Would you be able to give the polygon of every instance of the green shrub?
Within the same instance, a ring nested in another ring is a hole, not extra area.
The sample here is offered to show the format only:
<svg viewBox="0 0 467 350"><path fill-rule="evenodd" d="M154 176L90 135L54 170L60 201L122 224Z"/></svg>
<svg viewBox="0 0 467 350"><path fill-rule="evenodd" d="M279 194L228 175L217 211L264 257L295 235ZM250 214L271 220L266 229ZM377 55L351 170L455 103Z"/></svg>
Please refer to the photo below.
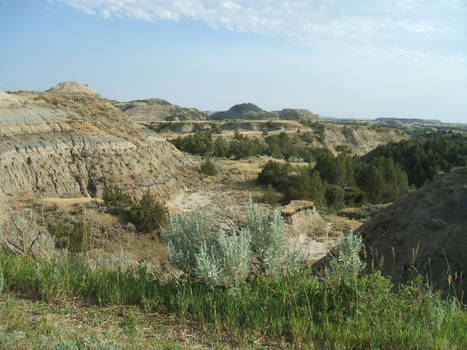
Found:
<svg viewBox="0 0 467 350"><path fill-rule="evenodd" d="M279 192L274 189L271 184L268 184L267 188L263 191L263 196L261 200L262 204L263 203L269 204L274 207L279 205L283 197L283 195Z"/></svg>
<svg viewBox="0 0 467 350"><path fill-rule="evenodd" d="M208 176L213 176L217 175L218 172L216 168L214 163L211 160L207 159L203 162L203 163L200 168L201 173L202 173Z"/></svg>
<svg viewBox="0 0 467 350"><path fill-rule="evenodd" d="M91 248L91 233L90 229L86 223L82 220L74 224L70 224L60 221L53 225L49 225L49 233L55 237L57 247L64 248L71 252L85 252Z"/></svg>
<svg viewBox="0 0 467 350"><path fill-rule="evenodd" d="M131 220L137 227L139 231L144 232L149 232L163 228L166 224L167 221L168 211L165 205L156 200L148 191L143 196L141 200L133 204L130 210L130 214Z"/></svg>
<svg viewBox="0 0 467 350"><path fill-rule="evenodd" d="M250 236L248 230L243 230L237 234L236 232L228 236L221 230L219 230L214 240L204 241L198 252L195 256L196 260L196 276L212 287L216 286L237 287L247 278L249 274L251 254L249 247L249 240Z"/></svg>
<svg viewBox="0 0 467 350"><path fill-rule="evenodd" d="M133 203L132 197L121 189L115 186L106 187L106 186L103 191L102 199L103 199L105 205L110 206L114 206L127 207L132 205Z"/></svg>
<svg viewBox="0 0 467 350"><path fill-rule="evenodd" d="M345 207L345 201L344 203L345 196L345 192L343 188L339 186L333 185L328 185L326 189L325 195L327 206L332 210L337 210L341 209Z"/></svg>

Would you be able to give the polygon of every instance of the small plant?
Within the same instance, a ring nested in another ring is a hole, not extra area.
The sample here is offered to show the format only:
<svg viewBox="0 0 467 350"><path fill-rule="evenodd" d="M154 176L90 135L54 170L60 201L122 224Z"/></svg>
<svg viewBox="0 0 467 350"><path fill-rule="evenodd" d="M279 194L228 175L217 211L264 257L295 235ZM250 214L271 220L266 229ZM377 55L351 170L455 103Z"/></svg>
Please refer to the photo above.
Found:
<svg viewBox="0 0 467 350"><path fill-rule="evenodd" d="M126 308L123 310L123 314L122 325L124 330L128 335L132 335L136 333L137 327L137 320L132 309Z"/></svg>
<svg viewBox="0 0 467 350"><path fill-rule="evenodd" d="M133 200L130 195L126 193L121 189L115 186L106 187L106 186L103 191L102 198L106 206L114 206L127 207L133 205Z"/></svg>
<svg viewBox="0 0 467 350"><path fill-rule="evenodd" d="M74 224L70 224L60 221L53 225L49 225L49 231L55 238L57 247L65 248L71 252L85 252L91 248L91 231L88 225L82 220Z"/></svg>
<svg viewBox="0 0 467 350"><path fill-rule="evenodd" d="M209 159L206 159L202 164L200 168L201 173L206 175L209 176L213 176L217 175L218 171L217 170L214 163Z"/></svg>
<svg viewBox="0 0 467 350"><path fill-rule="evenodd" d="M0 348L4 349L15 348L14 346L18 341L23 339L26 337L24 332L22 331L14 330L10 332L6 332L5 330L1 329L0 330Z"/></svg>
<svg viewBox="0 0 467 350"><path fill-rule="evenodd" d="M279 211L275 210L272 214L268 212L264 213L258 205L252 202L251 197L248 204L248 211L247 215L248 219L247 228L251 235L250 245L257 261L259 270L264 273L273 274L280 272L283 268L287 268L287 251L285 235L284 236L285 223Z"/></svg>
<svg viewBox="0 0 467 350"><path fill-rule="evenodd" d="M344 236L342 233L342 239L336 247L336 254L330 262L329 271L333 277L344 279L353 279L357 277L360 272L362 272L366 265L361 259L359 254L363 248L362 237L358 236L351 232Z"/></svg>
<svg viewBox="0 0 467 350"><path fill-rule="evenodd" d="M0 293L2 293L5 285L5 280L4 275L2 270L0 268Z"/></svg>
<svg viewBox="0 0 467 350"><path fill-rule="evenodd" d="M167 222L168 211L165 205L157 200L150 194L148 190L143 196L141 200L133 204L130 210L130 214L131 220L138 228L141 232L149 232L163 228Z"/></svg>

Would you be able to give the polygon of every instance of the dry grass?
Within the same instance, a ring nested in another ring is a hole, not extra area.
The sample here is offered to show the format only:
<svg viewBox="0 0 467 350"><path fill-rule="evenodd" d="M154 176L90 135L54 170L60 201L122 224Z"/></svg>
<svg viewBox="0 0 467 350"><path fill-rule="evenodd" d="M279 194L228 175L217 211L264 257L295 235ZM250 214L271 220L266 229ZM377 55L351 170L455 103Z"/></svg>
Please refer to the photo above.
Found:
<svg viewBox="0 0 467 350"><path fill-rule="evenodd" d="M51 205L56 205L60 208L61 208L65 210L69 210L73 205L80 204L86 204L91 202L94 201L102 202L102 199L98 198L87 198L85 197L69 198L47 197L49 198L43 198L39 199L40 202L44 204Z"/></svg>

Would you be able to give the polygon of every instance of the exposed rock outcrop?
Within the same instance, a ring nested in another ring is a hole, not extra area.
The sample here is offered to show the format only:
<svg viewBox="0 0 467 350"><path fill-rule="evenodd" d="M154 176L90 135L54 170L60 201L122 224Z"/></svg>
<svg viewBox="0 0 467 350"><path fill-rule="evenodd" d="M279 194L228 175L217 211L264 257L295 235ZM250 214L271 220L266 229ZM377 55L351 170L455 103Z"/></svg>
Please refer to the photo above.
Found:
<svg viewBox="0 0 467 350"><path fill-rule="evenodd" d="M288 233L291 235L300 235L302 234L307 236L322 237L327 237L329 229L329 226L326 221L322 219L321 215L317 212L313 202L301 200L294 200L280 210L281 214L288 226Z"/></svg>
<svg viewBox="0 0 467 350"><path fill-rule="evenodd" d="M96 196L104 185L117 184L138 196L147 189L162 197L174 192L183 181L183 170L191 161L174 147L156 134L128 119L123 113L84 84L72 82L60 83L44 93L28 91L9 93L0 92L0 188L5 194L14 195L26 192L44 196Z"/></svg>
<svg viewBox="0 0 467 350"><path fill-rule="evenodd" d="M408 139L410 137L406 133L400 130L391 128L354 125L346 125L331 123L325 123L325 144L329 147L335 149L339 146L347 146L354 153L358 155L362 155L367 153L379 146L392 142L397 142Z"/></svg>

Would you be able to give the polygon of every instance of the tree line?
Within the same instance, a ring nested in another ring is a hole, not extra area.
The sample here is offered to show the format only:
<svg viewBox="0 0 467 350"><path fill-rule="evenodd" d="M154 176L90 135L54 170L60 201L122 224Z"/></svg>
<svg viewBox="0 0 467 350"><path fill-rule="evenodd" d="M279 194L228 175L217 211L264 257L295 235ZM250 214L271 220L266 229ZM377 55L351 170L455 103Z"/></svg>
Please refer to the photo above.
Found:
<svg viewBox="0 0 467 350"><path fill-rule="evenodd" d="M255 137L249 137L241 134L236 130L233 139L228 140L221 135L214 138L212 132L208 131L198 131L193 134L186 136L180 136L170 141L180 150L193 154L204 156L222 157L233 158L237 160L252 156L267 155L277 159L283 159L288 160L294 158L303 159L307 162L313 158L313 150L306 147L301 147L297 145L298 141L284 132L274 135L266 136L263 141ZM309 139L309 135L302 135L302 139Z"/></svg>
<svg viewBox="0 0 467 350"><path fill-rule="evenodd" d="M317 205L326 206L337 209L346 205L357 206L367 203L385 203L395 201L408 191L410 187L419 188L428 181L431 181L436 174L449 171L454 167L467 166L467 137L449 132L437 132L422 135L414 139L381 146L363 157L354 157L345 152L335 157L328 149L318 149L313 151L317 162L313 167L310 163L307 167L293 167L288 163L279 162L271 160L263 168L258 177L258 182L266 185L270 185L283 194L283 203L295 199L305 199L314 201Z"/></svg>

